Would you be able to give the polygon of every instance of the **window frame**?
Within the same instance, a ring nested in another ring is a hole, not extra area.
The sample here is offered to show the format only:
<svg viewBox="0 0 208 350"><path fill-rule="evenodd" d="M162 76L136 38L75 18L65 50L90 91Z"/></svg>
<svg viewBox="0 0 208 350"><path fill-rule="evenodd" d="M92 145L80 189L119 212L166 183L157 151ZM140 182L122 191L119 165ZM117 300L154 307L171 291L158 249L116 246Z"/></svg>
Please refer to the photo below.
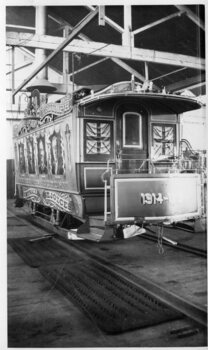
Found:
<svg viewBox="0 0 208 350"><path fill-rule="evenodd" d="M143 145L142 130L142 116L141 114L136 112L132 112L128 111L128 112L123 113L122 118L122 138L123 148L130 148L143 149ZM139 139L139 143L136 145L130 144L126 144L126 127L127 115L131 115L138 116L138 123Z"/></svg>
<svg viewBox="0 0 208 350"><path fill-rule="evenodd" d="M173 143L172 141L173 147L173 155L172 155L173 157L175 152L174 150L177 146L177 124L173 123L155 122L157 123L153 122L155 123L151 123L151 140L152 138L151 144L151 148L154 148L154 140L153 129L155 126L166 127L172 127L174 132ZM164 160L169 158L171 156L161 154L161 155L158 156L158 160ZM164 142L167 143L169 142ZM152 151L151 154L153 151L152 149Z"/></svg>
<svg viewBox="0 0 208 350"><path fill-rule="evenodd" d="M97 162L105 162L110 159L114 158L114 122L113 120L105 119L98 119L86 118L88 119L84 119L83 128L84 139L83 148L84 161ZM97 123L95 124L101 123L105 123L110 125L110 139L109 137L110 145L110 154L103 154L99 153L91 154L87 154L87 136L86 129L87 123Z"/></svg>

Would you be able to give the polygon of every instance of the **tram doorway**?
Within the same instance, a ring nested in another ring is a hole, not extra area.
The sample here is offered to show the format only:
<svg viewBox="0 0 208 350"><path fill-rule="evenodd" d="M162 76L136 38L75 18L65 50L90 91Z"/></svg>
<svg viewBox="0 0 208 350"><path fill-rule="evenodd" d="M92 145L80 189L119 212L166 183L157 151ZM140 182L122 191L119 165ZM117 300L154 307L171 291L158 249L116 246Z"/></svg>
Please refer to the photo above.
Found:
<svg viewBox="0 0 208 350"><path fill-rule="evenodd" d="M148 115L145 109L140 106L136 104L128 104L121 105L118 109L116 115L116 152L118 167L119 171L123 173L132 173L144 171L146 172L148 164L144 159L148 159Z"/></svg>

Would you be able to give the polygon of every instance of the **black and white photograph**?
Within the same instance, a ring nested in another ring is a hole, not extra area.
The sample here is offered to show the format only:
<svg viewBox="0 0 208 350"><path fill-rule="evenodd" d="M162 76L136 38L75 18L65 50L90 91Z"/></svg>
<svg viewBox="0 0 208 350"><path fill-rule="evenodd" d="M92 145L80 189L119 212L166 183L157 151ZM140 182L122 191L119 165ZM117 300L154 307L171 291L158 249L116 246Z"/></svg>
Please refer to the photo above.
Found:
<svg viewBox="0 0 208 350"><path fill-rule="evenodd" d="M208 6L205 0L175 1L73 1L5 0L0 7L0 19L2 30L2 83L1 90L2 110L1 147L5 160L5 171L2 178L2 209L1 213L2 243L2 307L1 328L2 349L107 348L188 348L207 348L207 162L206 35Z"/></svg>

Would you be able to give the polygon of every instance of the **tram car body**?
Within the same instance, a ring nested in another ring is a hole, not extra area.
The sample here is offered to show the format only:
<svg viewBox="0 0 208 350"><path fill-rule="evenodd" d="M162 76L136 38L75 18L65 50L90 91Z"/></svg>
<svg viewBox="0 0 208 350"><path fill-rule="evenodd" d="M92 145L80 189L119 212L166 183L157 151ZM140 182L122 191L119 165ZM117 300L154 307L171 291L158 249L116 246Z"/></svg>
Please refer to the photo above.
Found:
<svg viewBox="0 0 208 350"><path fill-rule="evenodd" d="M116 83L96 93L86 87L65 96L55 103L45 103L43 97L37 90L32 92L32 102L26 111L25 118L14 130L15 163L16 171L16 197L31 204L32 211L50 215L50 220L55 224L67 227L65 218L68 217L68 223L72 222L71 218L76 218L78 223L77 236L98 240L115 238L120 230L129 225L139 225L152 222L163 223L199 218L202 214L201 175L184 163L181 154L180 116L183 112L201 108L200 103L193 98L148 90L138 83L131 81Z"/></svg>

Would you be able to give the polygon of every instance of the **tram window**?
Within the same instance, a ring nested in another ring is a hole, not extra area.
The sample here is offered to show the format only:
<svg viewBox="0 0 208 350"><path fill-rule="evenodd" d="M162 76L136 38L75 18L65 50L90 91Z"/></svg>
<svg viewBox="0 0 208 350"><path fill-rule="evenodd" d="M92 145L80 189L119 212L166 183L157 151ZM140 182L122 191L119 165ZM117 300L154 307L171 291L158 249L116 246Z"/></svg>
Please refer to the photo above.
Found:
<svg viewBox="0 0 208 350"><path fill-rule="evenodd" d="M113 156L113 121L103 121L85 120L84 131L85 129L85 145L84 149L85 159L94 161L99 160L104 161L108 159Z"/></svg>
<svg viewBox="0 0 208 350"><path fill-rule="evenodd" d="M158 159L163 159L174 156L176 143L176 125L160 124L153 124L152 127L152 149L153 155L152 153L153 158Z"/></svg>
<svg viewBox="0 0 208 350"><path fill-rule="evenodd" d="M136 113L130 112L128 112L123 114L123 146L125 147L138 148L142 149L142 124L141 115Z"/></svg>

